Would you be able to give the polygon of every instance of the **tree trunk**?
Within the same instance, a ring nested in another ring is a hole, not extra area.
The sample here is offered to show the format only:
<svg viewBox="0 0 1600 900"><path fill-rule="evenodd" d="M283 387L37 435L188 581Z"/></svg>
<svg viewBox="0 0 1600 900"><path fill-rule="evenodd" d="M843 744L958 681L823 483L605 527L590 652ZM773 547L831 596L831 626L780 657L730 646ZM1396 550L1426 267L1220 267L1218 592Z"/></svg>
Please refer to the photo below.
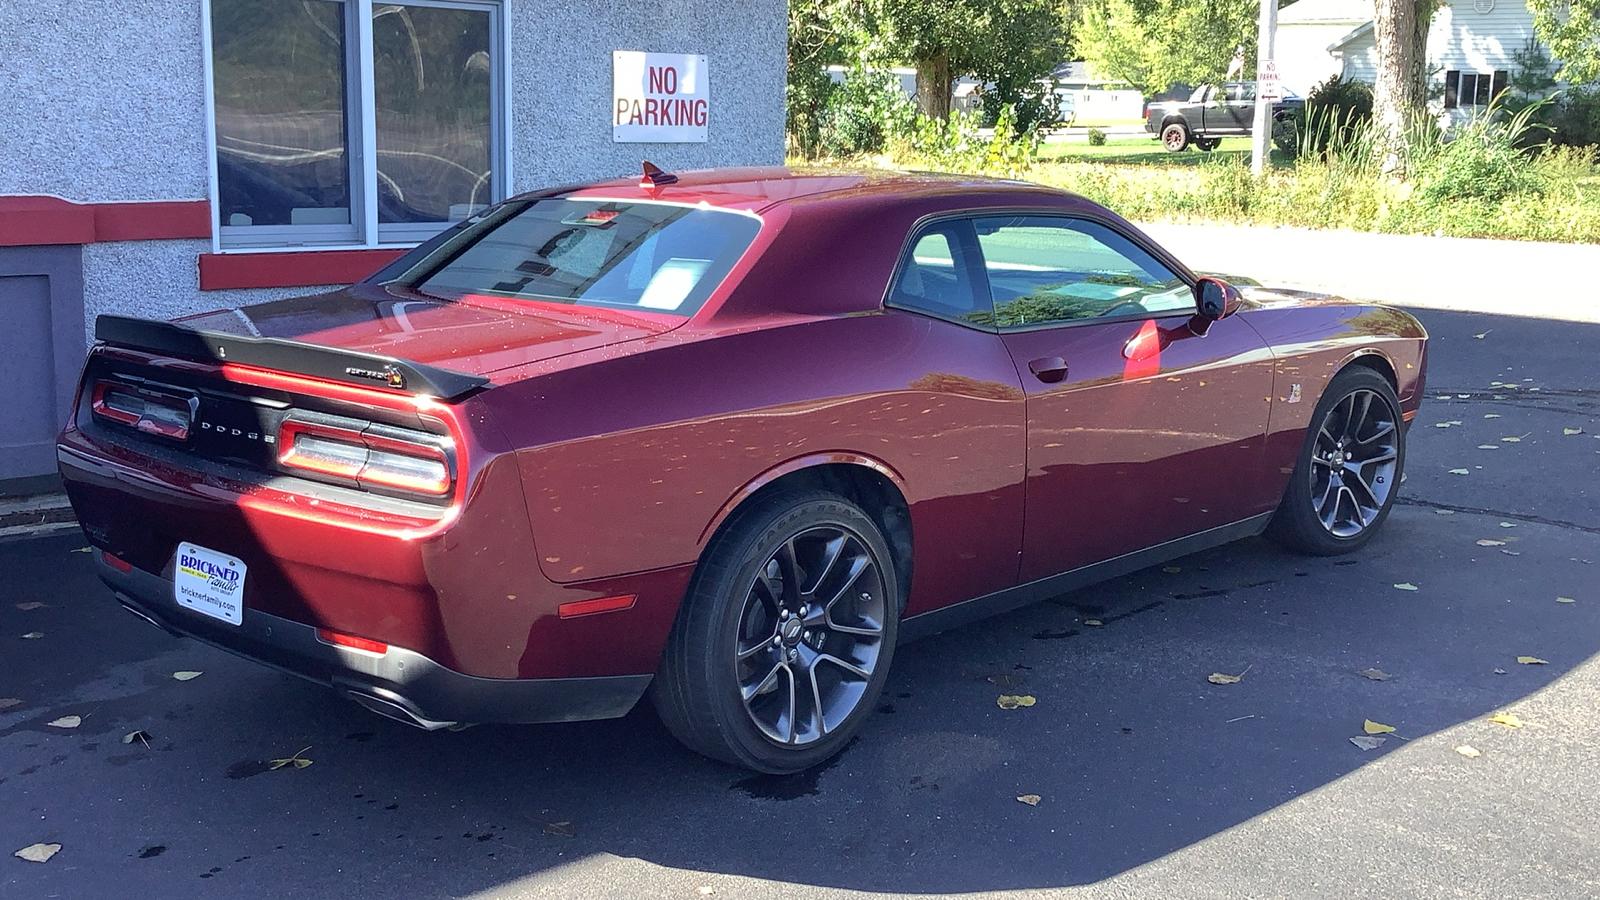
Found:
<svg viewBox="0 0 1600 900"><path fill-rule="evenodd" d="M944 51L939 51L929 58L916 60L916 88L918 105L921 112L928 117L943 120L948 119L951 111L952 82L948 54Z"/></svg>
<svg viewBox="0 0 1600 900"><path fill-rule="evenodd" d="M1403 174L1408 154L1408 136L1412 127L1426 115L1426 47L1429 24L1436 8L1435 0L1376 0L1374 34L1377 56L1377 70L1374 88L1374 119L1385 147L1383 170L1387 175Z"/></svg>

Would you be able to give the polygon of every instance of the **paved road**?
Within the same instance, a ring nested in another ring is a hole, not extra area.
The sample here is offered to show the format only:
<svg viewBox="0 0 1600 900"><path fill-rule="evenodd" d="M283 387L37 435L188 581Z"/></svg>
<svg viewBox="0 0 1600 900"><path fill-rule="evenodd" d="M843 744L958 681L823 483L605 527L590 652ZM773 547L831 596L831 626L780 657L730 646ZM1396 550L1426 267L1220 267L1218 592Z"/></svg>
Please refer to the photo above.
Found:
<svg viewBox="0 0 1600 900"><path fill-rule="evenodd" d="M115 608L72 536L0 544L0 696L23 699L0 718L0 897L702 897L840 897L866 893L1074 898L1595 897L1600 889L1600 517L1599 324L1421 310L1434 339L1428 400L1413 432L1404 498L1381 537L1360 554L1336 560L1296 558L1255 539L1209 552L909 646L899 654L881 713L830 769L788 779L752 778L681 751L647 713L608 723L547 727L490 727L430 735L375 717L317 688L145 626ZM1380 748L1364 752L1350 742L1368 718L1397 729ZM993 678L1039 698L1034 708L1001 711ZM34 842L60 842L61 853L42 865L8 855ZM1509 709L1529 724L1514 730L1484 720ZM310 767L262 770L301 749ZM1207 684L1211 672L1244 674L1237 685ZM46 724L66 714L84 718L76 730ZM1381 683L1356 674L1374 666L1393 676Z"/></svg>

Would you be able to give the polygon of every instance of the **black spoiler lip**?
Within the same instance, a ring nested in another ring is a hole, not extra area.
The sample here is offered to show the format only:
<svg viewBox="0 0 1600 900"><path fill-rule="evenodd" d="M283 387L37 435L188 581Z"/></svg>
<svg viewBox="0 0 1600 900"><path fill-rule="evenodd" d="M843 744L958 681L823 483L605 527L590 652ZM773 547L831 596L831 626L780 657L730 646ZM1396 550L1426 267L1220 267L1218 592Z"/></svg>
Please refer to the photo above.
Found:
<svg viewBox="0 0 1600 900"><path fill-rule="evenodd" d="M465 396L490 383L487 377L458 372L394 357L275 338L261 338L190 329L176 323L105 314L96 317L95 339L106 343L200 361L246 365L335 382L450 400Z"/></svg>

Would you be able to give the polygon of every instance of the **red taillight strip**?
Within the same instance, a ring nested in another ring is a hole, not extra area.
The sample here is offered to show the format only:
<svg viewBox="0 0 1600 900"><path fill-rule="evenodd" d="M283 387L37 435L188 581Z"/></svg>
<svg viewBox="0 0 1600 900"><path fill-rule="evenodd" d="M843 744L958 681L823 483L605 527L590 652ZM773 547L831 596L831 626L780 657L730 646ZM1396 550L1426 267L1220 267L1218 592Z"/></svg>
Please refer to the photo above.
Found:
<svg viewBox="0 0 1600 900"><path fill-rule="evenodd" d="M389 647L386 643L336 632L318 627L316 634L319 641L333 645L355 649L379 655L385 654Z"/></svg>
<svg viewBox="0 0 1600 900"><path fill-rule="evenodd" d="M628 609L634 605L637 595L622 595L613 597L563 603L558 606L558 618L571 618L605 612Z"/></svg>
<svg viewBox="0 0 1600 900"><path fill-rule="evenodd" d="M280 425L278 437L278 462L284 466L438 496L443 495L449 491L453 477L450 454L440 447L289 418ZM302 434L315 438L323 438L361 448L369 453L359 465L343 464L302 454L297 437ZM384 471L374 465L370 455L371 451L426 460L440 464L444 473L443 479L421 479Z"/></svg>
<svg viewBox="0 0 1600 900"><path fill-rule="evenodd" d="M104 562L113 568L125 574L131 572L133 568L132 564L117 557L106 551L102 551L101 555Z"/></svg>

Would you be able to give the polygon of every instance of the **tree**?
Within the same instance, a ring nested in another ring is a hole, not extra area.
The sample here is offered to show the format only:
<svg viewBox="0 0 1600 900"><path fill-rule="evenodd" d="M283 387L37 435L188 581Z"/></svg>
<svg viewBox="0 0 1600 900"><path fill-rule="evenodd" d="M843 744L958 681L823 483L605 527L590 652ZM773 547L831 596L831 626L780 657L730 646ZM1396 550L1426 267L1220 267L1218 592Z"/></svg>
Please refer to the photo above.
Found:
<svg viewBox="0 0 1600 900"><path fill-rule="evenodd" d="M1377 60L1373 106L1374 118L1384 143L1383 170L1389 174L1402 174L1408 156L1410 132L1426 116L1427 86L1426 44L1429 26L1440 0L1375 0L1374 32Z"/></svg>
<svg viewBox="0 0 1600 900"><path fill-rule="evenodd" d="M952 85L956 78L971 75L989 83L1008 98L1023 98L1035 82L1049 75L1065 54L1067 23L1061 0L877 0L876 12L884 51L916 67L918 107L927 116L944 120L949 117Z"/></svg>
<svg viewBox="0 0 1600 900"><path fill-rule="evenodd" d="M1254 59L1259 5L1255 0L1085 0L1079 5L1072 35L1076 52L1099 72L1126 81L1148 95L1162 92L1176 84L1198 84L1222 79L1236 48L1244 48L1247 58Z"/></svg>
<svg viewBox="0 0 1600 900"><path fill-rule="evenodd" d="M1573 84L1583 84L1600 80L1600 0L1527 0L1527 7L1534 15L1534 33L1548 45L1553 56L1563 63L1555 77Z"/></svg>

